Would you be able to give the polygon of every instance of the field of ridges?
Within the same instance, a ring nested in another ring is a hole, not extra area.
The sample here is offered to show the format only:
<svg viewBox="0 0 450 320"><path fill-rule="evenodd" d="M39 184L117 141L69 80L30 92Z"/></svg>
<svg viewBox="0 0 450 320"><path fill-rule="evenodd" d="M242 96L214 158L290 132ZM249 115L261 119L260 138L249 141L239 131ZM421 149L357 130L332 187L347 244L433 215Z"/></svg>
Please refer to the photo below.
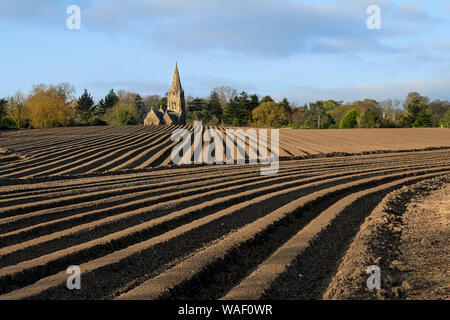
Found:
<svg viewBox="0 0 450 320"><path fill-rule="evenodd" d="M260 176L260 165L221 165L178 168L164 166L170 164L171 133L176 127L136 127L109 127L67 128L1 133L0 190L0 299L320 299L364 220L387 194L406 185L450 174L450 130L442 129L420 130L334 130L326 131L280 130L280 154L283 158L277 175ZM79 266L82 272L82 290L68 290L66 268L72 265ZM290 281L294 276L301 281Z"/></svg>
<svg viewBox="0 0 450 320"><path fill-rule="evenodd" d="M7 151L10 155L0 155L0 178L23 178L37 176L71 175L152 167L166 166L171 163L171 150L178 142L171 142L171 133L180 126L127 126L123 127L100 127L62 128L22 131L0 132L0 149ZM450 129L377 129L355 130L302 130L280 129L279 154L281 159L292 158L310 158L320 155L329 156L392 151L419 150L430 148L450 147ZM185 127L192 131L194 127Z"/></svg>

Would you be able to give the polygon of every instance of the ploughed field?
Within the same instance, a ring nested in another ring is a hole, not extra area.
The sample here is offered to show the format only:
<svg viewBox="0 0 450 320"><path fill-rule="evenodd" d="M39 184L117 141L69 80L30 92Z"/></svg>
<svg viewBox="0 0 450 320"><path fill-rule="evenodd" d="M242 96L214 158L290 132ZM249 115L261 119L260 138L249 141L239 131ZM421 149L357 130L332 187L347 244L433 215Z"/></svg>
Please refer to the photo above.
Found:
<svg viewBox="0 0 450 320"><path fill-rule="evenodd" d="M60 128L24 131L0 132L0 148L16 152L17 159L8 161L0 154L0 177L9 178L22 178L36 176L70 175L164 166L171 164L171 150L178 143L171 141L172 132L181 127L177 126L128 126L124 127L108 127ZM450 147L450 129L377 129L355 130L302 130L280 129L279 154L281 159L290 157L309 158L319 155L338 155L388 151L415 150L430 148ZM186 127L192 131L193 127Z"/></svg>
<svg viewBox="0 0 450 320"><path fill-rule="evenodd" d="M222 165L174 168L164 168L170 161L170 152L176 142L170 142L170 134L176 127L120 127L66 128L7 133L0 136L0 147L5 149L0 166L0 299L290 299L314 299L321 298L363 221L387 194L406 185L450 174L450 129L417 130L339 130L320 131L280 130L280 156L284 158L276 175L261 176L260 165ZM65 284L69 276L65 270L73 264L81 268L81 290L69 290ZM147 168L161 166L157 171Z"/></svg>

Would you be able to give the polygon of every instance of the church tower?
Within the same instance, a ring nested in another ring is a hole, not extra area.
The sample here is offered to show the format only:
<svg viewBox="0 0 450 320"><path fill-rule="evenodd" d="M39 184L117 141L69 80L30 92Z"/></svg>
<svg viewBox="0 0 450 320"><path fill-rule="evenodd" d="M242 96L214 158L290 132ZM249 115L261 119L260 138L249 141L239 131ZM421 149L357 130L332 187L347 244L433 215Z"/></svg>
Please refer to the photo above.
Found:
<svg viewBox="0 0 450 320"><path fill-rule="evenodd" d="M173 80L171 87L168 93L168 101L167 110L171 113L175 113L178 119L178 124L186 124L186 117L185 104L184 91L182 88L181 82L178 69L177 64L176 65Z"/></svg>
<svg viewBox="0 0 450 320"><path fill-rule="evenodd" d="M168 125L177 124L186 125L186 116L185 103L184 92L182 88L179 74L177 65L176 63L175 71L172 84L168 94L167 110L165 111L161 108L159 111L151 109L149 113L144 120L144 125Z"/></svg>

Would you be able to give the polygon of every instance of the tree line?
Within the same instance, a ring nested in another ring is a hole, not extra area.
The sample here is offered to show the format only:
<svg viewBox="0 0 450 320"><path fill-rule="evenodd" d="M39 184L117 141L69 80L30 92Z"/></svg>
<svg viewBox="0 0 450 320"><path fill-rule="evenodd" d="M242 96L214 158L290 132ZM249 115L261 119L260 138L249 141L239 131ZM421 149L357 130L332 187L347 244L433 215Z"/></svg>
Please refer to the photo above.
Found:
<svg viewBox="0 0 450 320"><path fill-rule="evenodd" d="M263 127L277 128L288 127L296 129L338 129L361 128L397 128L450 127L450 101L431 100L427 97L423 96L416 92L409 93L403 103L399 100L386 100L380 102L370 99L348 103L332 100L313 102L303 106L297 106L285 98L277 103L269 96L265 96L261 100L257 94L250 94L243 92L238 95L235 89L227 87L220 87L213 90L207 98L196 98L188 97L188 123L200 120L205 124L216 125Z"/></svg>
<svg viewBox="0 0 450 320"><path fill-rule="evenodd" d="M399 128L438 127L450 128L450 101L432 100L415 92L409 93L403 103L399 100L388 100L380 102L370 99L348 103L332 100L312 102L303 106L298 106L286 99L276 102L269 96L260 97L258 94L239 93L233 88L222 86L212 90L209 96L201 98L188 96L186 100L187 123L191 124L195 121L201 121L206 125L244 126L277 128L286 127L297 129ZM34 86L28 95L18 92L11 97L0 99L0 129L25 128L39 128L69 126L108 125L141 125L150 109L166 111L167 106L167 96L151 95L142 97L141 94L120 90L116 93L112 88L97 104L86 88L81 96L75 97L75 88L66 82L56 85L48 85L42 84Z"/></svg>

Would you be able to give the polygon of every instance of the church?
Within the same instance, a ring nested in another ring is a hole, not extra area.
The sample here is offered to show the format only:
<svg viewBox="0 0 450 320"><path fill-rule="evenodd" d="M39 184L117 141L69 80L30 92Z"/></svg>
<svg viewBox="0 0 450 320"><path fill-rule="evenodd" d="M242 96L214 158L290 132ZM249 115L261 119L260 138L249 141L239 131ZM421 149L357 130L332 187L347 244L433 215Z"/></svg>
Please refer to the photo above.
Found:
<svg viewBox="0 0 450 320"><path fill-rule="evenodd" d="M159 125L186 124L186 114L185 105L184 90L182 89L181 82L178 70L178 66L176 65L172 84L169 92L168 93L168 97L167 108L165 112L162 107L157 111L152 109L147 116L144 121L144 125Z"/></svg>

